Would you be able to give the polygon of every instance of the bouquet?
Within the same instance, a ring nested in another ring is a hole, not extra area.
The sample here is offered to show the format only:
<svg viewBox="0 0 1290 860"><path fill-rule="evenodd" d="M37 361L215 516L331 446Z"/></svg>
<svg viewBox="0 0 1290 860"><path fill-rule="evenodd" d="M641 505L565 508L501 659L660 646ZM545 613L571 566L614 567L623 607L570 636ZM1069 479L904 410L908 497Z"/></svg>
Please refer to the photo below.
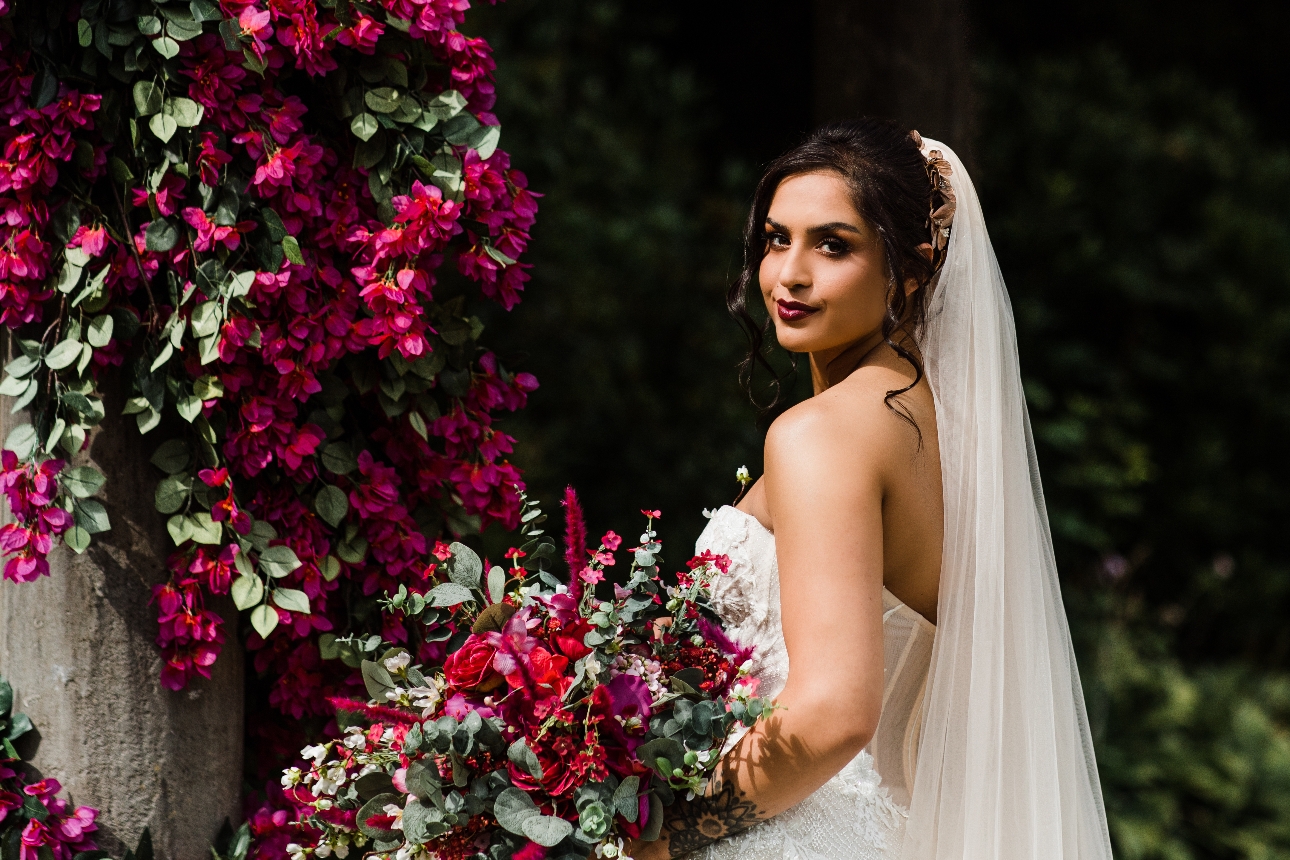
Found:
<svg viewBox="0 0 1290 860"><path fill-rule="evenodd" d="M382 604L410 633L407 645L387 643L381 636L326 638L323 654L360 668L370 701L333 700L343 736L302 750L307 765L284 772L283 788L305 811L304 823L317 835L316 844L288 846L292 858L347 856L356 847L370 857L511 860L576 860L623 857L627 838L657 839L665 807L677 797L702 794L728 739L769 712L747 673L751 651L728 638L708 603L711 584L729 570L729 558L704 552L668 583L660 575L659 511L644 511L647 526L629 556L625 581L606 580L607 569L617 564L622 538L610 531L591 552L576 495L566 492L566 582L547 569L558 551L539 526L546 517L525 498L519 547L506 553L506 566L491 566L461 542L436 546L433 585L422 593L402 587Z"/></svg>

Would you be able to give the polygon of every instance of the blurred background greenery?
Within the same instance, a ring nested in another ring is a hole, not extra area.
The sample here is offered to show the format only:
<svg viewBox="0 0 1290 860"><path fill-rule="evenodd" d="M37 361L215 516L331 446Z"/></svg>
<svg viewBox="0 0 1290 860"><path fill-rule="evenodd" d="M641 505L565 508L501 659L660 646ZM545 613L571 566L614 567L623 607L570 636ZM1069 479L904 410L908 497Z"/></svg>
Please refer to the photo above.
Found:
<svg viewBox="0 0 1290 860"><path fill-rule="evenodd" d="M731 501L740 465L759 471L762 431L734 379L744 340L724 312L724 289L738 267L738 233L759 167L822 119L854 112L894 115L967 155L1016 310L1022 361L1066 597L1079 653L1117 856L1124 858L1290 858L1290 556L1285 541L1290 425L1290 128L1277 7L1270 2L1101 0L1076 5L926 0L895 6L607 0L511 0L471 12L496 49L504 143L544 199L531 256L534 274L524 304L488 318L492 342L512 352L508 366L535 371L543 386L507 428L521 440L515 458L549 510L567 482L580 489L593 529L631 530L639 507L661 507L671 562L682 562L703 524L702 509Z"/></svg>

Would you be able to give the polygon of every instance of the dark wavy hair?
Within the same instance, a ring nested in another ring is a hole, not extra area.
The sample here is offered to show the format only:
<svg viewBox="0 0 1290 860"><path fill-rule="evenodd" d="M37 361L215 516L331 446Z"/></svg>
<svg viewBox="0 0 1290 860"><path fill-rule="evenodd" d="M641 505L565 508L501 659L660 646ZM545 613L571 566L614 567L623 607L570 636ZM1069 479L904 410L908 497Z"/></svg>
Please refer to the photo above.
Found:
<svg viewBox="0 0 1290 860"><path fill-rule="evenodd" d="M924 324L931 283L937 268L918 248L930 240L933 189L926 161L910 132L888 119L866 118L827 124L809 135L804 141L769 164L757 185L743 237L743 267L727 294L727 308L747 333L750 349L739 365L739 381L764 418L781 406L785 381L795 374L798 360L794 355L789 373L778 373L767 358L766 338L773 325L769 316L760 325L747 308L750 295L760 304L759 268L768 247L764 227L772 199L782 181L794 175L822 171L837 171L848 183L854 208L881 238L892 282L882 327L883 341L914 368L916 378L909 386L886 393L886 405L918 430L907 410L893 405L893 399L915 387L925 374L920 357L906 346L908 336L917 338ZM771 372L771 400L763 404L756 396L752 377L759 366ZM908 297L902 286L911 278L918 286Z"/></svg>

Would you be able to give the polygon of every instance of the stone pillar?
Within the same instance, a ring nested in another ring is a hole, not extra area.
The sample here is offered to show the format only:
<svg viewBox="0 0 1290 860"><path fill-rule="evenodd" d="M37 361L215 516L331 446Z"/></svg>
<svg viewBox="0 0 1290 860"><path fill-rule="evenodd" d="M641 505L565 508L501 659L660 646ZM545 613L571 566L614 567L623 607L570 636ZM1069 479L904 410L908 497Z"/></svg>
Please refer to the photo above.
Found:
<svg viewBox="0 0 1290 860"><path fill-rule="evenodd" d="M974 111L969 48L969 28L963 0L911 0L895 3L872 0L815 0L812 9L814 21L814 118L818 122L869 115L889 117L951 146L966 159L969 155Z"/></svg>
<svg viewBox="0 0 1290 860"><path fill-rule="evenodd" d="M75 462L92 462L108 477L100 496L111 519L112 531L95 536L92 546L81 556L60 545L50 557L51 576L31 583L0 582L0 672L14 685L17 709L30 715L39 736L22 738L20 745L42 776L58 778L75 803L101 809L99 846L114 852L134 845L144 827L150 827L157 856L165 860L202 860L210 857L209 845L226 817L239 821L243 758L243 655L232 601L209 606L225 619L226 642L209 681L198 678L180 693L161 687L155 606L149 605L152 586L166 580L165 559L170 547L162 516L155 511L152 497L159 474L147 458L164 437L161 428L141 438L132 416L122 417L124 379L109 380L105 394L106 420L95 430L89 450ZM0 443L24 417L9 415L10 402L0 403ZM4 522L11 517L4 503Z"/></svg>

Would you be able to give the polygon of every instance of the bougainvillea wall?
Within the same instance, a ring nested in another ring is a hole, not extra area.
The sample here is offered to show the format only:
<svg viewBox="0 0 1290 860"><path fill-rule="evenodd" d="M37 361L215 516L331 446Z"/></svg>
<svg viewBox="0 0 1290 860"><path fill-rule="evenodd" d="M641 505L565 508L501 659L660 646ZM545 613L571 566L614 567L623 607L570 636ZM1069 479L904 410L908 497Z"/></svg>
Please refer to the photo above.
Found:
<svg viewBox="0 0 1290 860"><path fill-rule="evenodd" d="M478 532L492 522L516 526L522 483L495 417L523 406L537 380L502 367L472 309L483 299L510 308L520 300L527 276L522 258L536 212L535 198L498 144L489 45L462 32L466 0L53 0L37 3L0 0L0 319L10 331L11 352L0 391L31 419L5 438L0 482L15 520L0 530L4 578L20 584L49 574L48 555L59 540L78 553L112 525L100 500L103 474L77 462L104 417L103 382L120 378L129 388L126 407L156 470L156 508L168 519L170 580L155 589L164 685L176 690L209 671L227 637L244 636L270 710L248 726L254 759L294 750L330 717L326 698L356 682L342 662L322 660L317 639L326 632L380 631L375 599L388 589L425 583L435 539ZM259 846L278 851L291 827L268 793L251 823ZM223 619L205 607L210 595L230 594L242 617Z"/></svg>

